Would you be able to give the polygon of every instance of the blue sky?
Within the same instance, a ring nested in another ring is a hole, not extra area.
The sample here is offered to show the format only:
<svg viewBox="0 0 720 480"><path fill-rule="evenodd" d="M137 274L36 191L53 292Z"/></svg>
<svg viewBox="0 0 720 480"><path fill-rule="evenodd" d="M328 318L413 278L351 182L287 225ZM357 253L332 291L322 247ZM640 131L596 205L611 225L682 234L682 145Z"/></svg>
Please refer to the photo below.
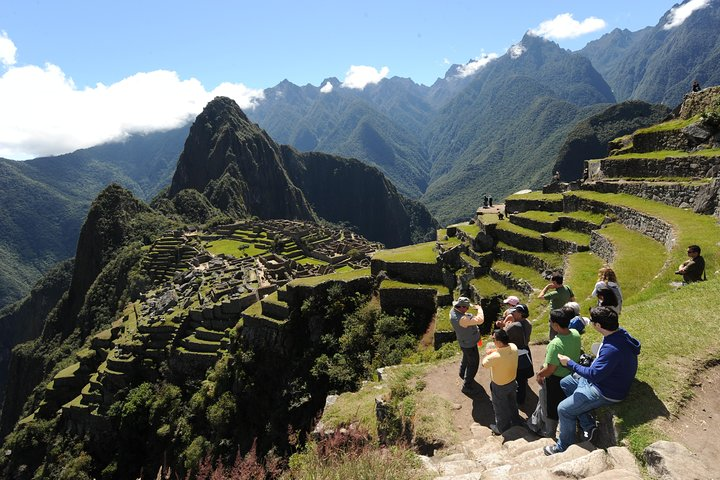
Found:
<svg viewBox="0 0 720 480"><path fill-rule="evenodd" d="M130 0L115 2L100 0L1 0L0 15L0 157L22 159L63 153L141 132L172 128L190 120L217 94L234 97L245 110L262 100L262 90L287 79L294 83L320 86L323 78L336 77L348 88L361 88L384 77L401 76L428 85L444 75L450 64L482 59L488 61L502 55L529 30L573 51L617 27L635 31L655 24L676 3L665 0L519 0L515 2L400 0L350 2L269 0L247 1L213 0L200 1ZM706 5L712 0L691 0L677 15L679 20ZM472 61L470 67L481 66L483 62Z"/></svg>

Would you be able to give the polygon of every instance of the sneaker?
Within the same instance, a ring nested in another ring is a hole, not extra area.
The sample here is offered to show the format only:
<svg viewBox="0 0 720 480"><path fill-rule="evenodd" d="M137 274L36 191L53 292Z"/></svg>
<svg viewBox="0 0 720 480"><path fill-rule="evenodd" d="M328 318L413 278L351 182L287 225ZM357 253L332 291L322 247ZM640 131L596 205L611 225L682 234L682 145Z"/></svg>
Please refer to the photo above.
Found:
<svg viewBox="0 0 720 480"><path fill-rule="evenodd" d="M583 432L583 440L586 441L593 442L597 435L598 429L597 425L595 425L588 430Z"/></svg>
<svg viewBox="0 0 720 480"><path fill-rule="evenodd" d="M502 432L499 431L496 424L490 424L489 427L493 434L498 436L502 435Z"/></svg>
<svg viewBox="0 0 720 480"><path fill-rule="evenodd" d="M551 446L545 446L543 449L544 453L546 456L550 456L555 454L562 453L558 448L556 444Z"/></svg>

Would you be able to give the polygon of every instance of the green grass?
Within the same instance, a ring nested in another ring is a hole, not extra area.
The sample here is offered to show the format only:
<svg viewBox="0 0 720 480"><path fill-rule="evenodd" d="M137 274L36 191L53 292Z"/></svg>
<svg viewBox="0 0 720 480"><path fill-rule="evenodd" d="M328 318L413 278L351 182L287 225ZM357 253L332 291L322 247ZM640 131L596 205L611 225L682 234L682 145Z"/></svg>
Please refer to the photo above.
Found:
<svg viewBox="0 0 720 480"><path fill-rule="evenodd" d="M298 278L293 280L288 284L291 286L314 286L329 281L348 281L363 277L370 276L370 268L365 268L361 269L355 269L348 271L336 272L331 274L312 277Z"/></svg>
<svg viewBox="0 0 720 480"><path fill-rule="evenodd" d="M506 272L510 272L515 278L524 280L530 283L535 288L541 289L543 287L548 283L539 272L531 268L513 264L503 261L495 261L492 268L497 271Z"/></svg>
<svg viewBox="0 0 720 480"><path fill-rule="evenodd" d="M568 229L560 229L562 230L551 232L543 234L548 237L562 240L572 242L578 245L589 245L590 235L580 232Z"/></svg>
<svg viewBox="0 0 720 480"><path fill-rule="evenodd" d="M654 182L683 183L689 186L702 185L712 182L712 178L700 178L700 179L692 177L614 177L603 180L607 182L614 182L620 180L636 182Z"/></svg>
<svg viewBox="0 0 720 480"><path fill-rule="evenodd" d="M522 300L525 295L523 293L509 289L502 284L487 276L484 276L470 280L470 283L482 297L486 298L498 295L514 295Z"/></svg>
<svg viewBox="0 0 720 480"><path fill-rule="evenodd" d="M647 159L664 160L669 157L707 156L716 156L720 155L720 149L716 148L712 149L705 149L692 152L672 150L655 151L643 153L625 153L611 156L607 158L614 160L617 159ZM590 160L593 162L602 160Z"/></svg>
<svg viewBox="0 0 720 480"><path fill-rule="evenodd" d="M208 252L214 255L224 254L240 258L246 255L249 256L258 256L267 253L267 249L262 249L258 248L252 244L233 239L222 239L209 242L205 246Z"/></svg>
<svg viewBox="0 0 720 480"><path fill-rule="evenodd" d="M515 233L524 236L531 238L540 239L542 238L540 232L519 226L509 222L504 222L497 225L496 230L503 230Z"/></svg>
<svg viewBox="0 0 720 480"><path fill-rule="evenodd" d="M433 264L437 262L437 253L435 249L436 242L428 242L419 244L406 246L393 249L380 250L373 256L373 260L379 260L389 262L429 263Z"/></svg>
<svg viewBox="0 0 720 480"><path fill-rule="evenodd" d="M297 263L305 265L327 265L328 263L324 261L310 257L305 257L298 260L297 259Z"/></svg>
<svg viewBox="0 0 720 480"><path fill-rule="evenodd" d="M449 319L449 315L453 305L446 305L448 306L438 307L436 314L435 321L435 332L443 332L452 331L453 328Z"/></svg>
<svg viewBox="0 0 720 480"><path fill-rule="evenodd" d="M634 134L641 134L665 131L679 130L687 126L697 122L700 118L700 115L697 115L688 119L676 119L661 123L653 125L649 127L639 129L634 132Z"/></svg>
<svg viewBox="0 0 720 480"><path fill-rule="evenodd" d="M559 213L558 215L561 217L566 217L594 224L600 226L606 218L605 214L596 213L585 211L574 211L576 212Z"/></svg>
<svg viewBox="0 0 720 480"><path fill-rule="evenodd" d="M507 197L506 200L540 200L557 201L562 200L562 194L544 194L540 191L535 191L530 193L520 194L514 194Z"/></svg>
<svg viewBox="0 0 720 480"><path fill-rule="evenodd" d="M557 221L559 217L563 213L559 212L531 211L533 210L515 214L514 213L513 217L517 217L524 218L538 222L549 223L553 223Z"/></svg>
<svg viewBox="0 0 720 480"><path fill-rule="evenodd" d="M576 191L567 194L615 205L628 207L656 218L661 218L670 224L676 233L674 246L667 255L664 267L643 290L635 301L640 301L651 298L667 290L670 282L678 280L679 276L673 274L677 266L687 258L686 247L692 244L699 244L703 249L703 256L706 261L706 268L707 272L713 272L717 269L718 261L718 250L715 244L720 237L720 227L714 217L705 215L698 215L690 211L683 210L660 203L624 194L605 194L587 191ZM636 256L638 252L633 251Z"/></svg>
<svg viewBox="0 0 720 480"><path fill-rule="evenodd" d="M430 284L408 283L390 279L386 279L381 282L379 289L384 289L431 289L435 290L439 293L444 294L448 293L448 288L441 284Z"/></svg>
<svg viewBox="0 0 720 480"><path fill-rule="evenodd" d="M528 254L541 259L547 264L555 268L556 269L560 269L563 265L564 262L563 257L561 254L553 252L531 252L518 249L503 242L498 242L497 247L506 250L510 250L523 253Z"/></svg>
<svg viewBox="0 0 720 480"><path fill-rule="evenodd" d="M480 227L475 224L470 225L466 223L464 224L459 224L455 225L457 229L462 231L470 237L473 238L480 233Z"/></svg>
<svg viewBox="0 0 720 480"><path fill-rule="evenodd" d="M477 218L478 222L483 223L481 224L488 225L495 224L499 222L499 218L497 214L484 214L482 215L478 215Z"/></svg>

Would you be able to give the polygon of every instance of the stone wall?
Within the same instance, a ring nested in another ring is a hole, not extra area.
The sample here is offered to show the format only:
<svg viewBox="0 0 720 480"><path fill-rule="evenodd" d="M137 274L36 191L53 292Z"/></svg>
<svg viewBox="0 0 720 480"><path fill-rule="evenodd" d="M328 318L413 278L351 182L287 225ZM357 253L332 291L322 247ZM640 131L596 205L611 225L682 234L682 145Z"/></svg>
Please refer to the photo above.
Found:
<svg viewBox="0 0 720 480"><path fill-rule="evenodd" d="M680 118L684 119L688 119L703 112L718 108L718 102L720 102L720 86L714 86L703 89L699 92L692 92L685 95L680 111Z"/></svg>
<svg viewBox="0 0 720 480"><path fill-rule="evenodd" d="M537 210L555 212L563 212L563 204L562 199L555 200L527 199L520 198L518 199L511 199L509 198L505 200L505 210L506 214L519 213L531 210Z"/></svg>
<svg viewBox="0 0 720 480"><path fill-rule="evenodd" d="M671 225L661 219L651 216L630 208L578 197L574 195L566 195L564 199L564 204L567 211L586 210L598 213L611 214L615 216L618 222L633 230L637 231L663 244L668 249L672 248L675 241L674 233Z"/></svg>
<svg viewBox="0 0 720 480"><path fill-rule="evenodd" d="M695 143L692 137L679 130L670 130L666 131L658 131L637 133L633 135L633 141L632 152L637 153L643 153L666 150L674 151L677 150L686 151L694 147Z"/></svg>
<svg viewBox="0 0 720 480"><path fill-rule="evenodd" d="M559 219L560 224L560 228L568 229L580 232L587 234L592 234L590 233L600 227L596 224L588 221L566 216L560 216ZM610 220L606 218L606 222Z"/></svg>
<svg viewBox="0 0 720 480"><path fill-rule="evenodd" d="M540 221L518 215L510 215L509 218L510 222L521 227L537 231L543 233L559 230L560 226L559 220L552 222L548 222Z"/></svg>
<svg viewBox="0 0 720 480"><path fill-rule="evenodd" d="M410 283L443 283L443 278L442 267L440 263L431 264L425 263L403 262L390 262L374 259L371 262L371 273L375 276L381 271L385 271L390 278Z"/></svg>
<svg viewBox="0 0 720 480"><path fill-rule="evenodd" d="M720 168L720 156L707 156L693 155L685 157L669 157L662 159L635 158L619 159L608 158L589 162L589 180L601 180L605 178L632 177L684 177L689 178L696 177L700 178L716 176Z"/></svg>
<svg viewBox="0 0 720 480"><path fill-rule="evenodd" d="M410 310L412 328L414 333L420 335L426 331L437 311L437 290L430 288L381 288L379 291L379 298L382 311L392 315L396 315L401 313L406 309Z"/></svg>
<svg viewBox="0 0 720 480"><path fill-rule="evenodd" d="M547 271L551 271L559 268L562 265L550 265L542 259L527 252L516 250L499 248L497 252L499 259L506 262L531 268L539 272Z"/></svg>
<svg viewBox="0 0 720 480"><path fill-rule="evenodd" d="M644 198L680 208L691 208L698 213L713 213L717 205L717 187L715 181L702 184L697 184L657 182L607 182L600 181L583 185L583 189L606 193L622 193Z"/></svg>
<svg viewBox="0 0 720 480"><path fill-rule="evenodd" d="M591 231L590 247L590 251L599 257L603 259L605 263L612 264L615 257L615 248L611 241L598 231Z"/></svg>
<svg viewBox="0 0 720 480"><path fill-rule="evenodd" d="M526 250L540 252L544 251L543 238L529 237L513 231L498 228L495 232L497 239L512 246Z"/></svg>

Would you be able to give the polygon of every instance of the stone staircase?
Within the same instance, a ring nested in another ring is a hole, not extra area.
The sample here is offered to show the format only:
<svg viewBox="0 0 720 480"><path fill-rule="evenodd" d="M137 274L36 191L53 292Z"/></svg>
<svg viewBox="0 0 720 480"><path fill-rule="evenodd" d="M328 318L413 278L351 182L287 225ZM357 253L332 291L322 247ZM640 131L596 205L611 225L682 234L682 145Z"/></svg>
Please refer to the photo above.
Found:
<svg viewBox="0 0 720 480"><path fill-rule="evenodd" d="M574 445L561 454L546 456L543 451L543 447L554 444L554 440L538 436L523 427L512 427L500 436L493 435L488 427L475 423L471 426L472 438L454 446L432 457L421 456L425 469L439 480L551 480L560 479L619 480L642 479L641 473L631 452L626 447L611 447L606 450L597 448L588 441Z"/></svg>

